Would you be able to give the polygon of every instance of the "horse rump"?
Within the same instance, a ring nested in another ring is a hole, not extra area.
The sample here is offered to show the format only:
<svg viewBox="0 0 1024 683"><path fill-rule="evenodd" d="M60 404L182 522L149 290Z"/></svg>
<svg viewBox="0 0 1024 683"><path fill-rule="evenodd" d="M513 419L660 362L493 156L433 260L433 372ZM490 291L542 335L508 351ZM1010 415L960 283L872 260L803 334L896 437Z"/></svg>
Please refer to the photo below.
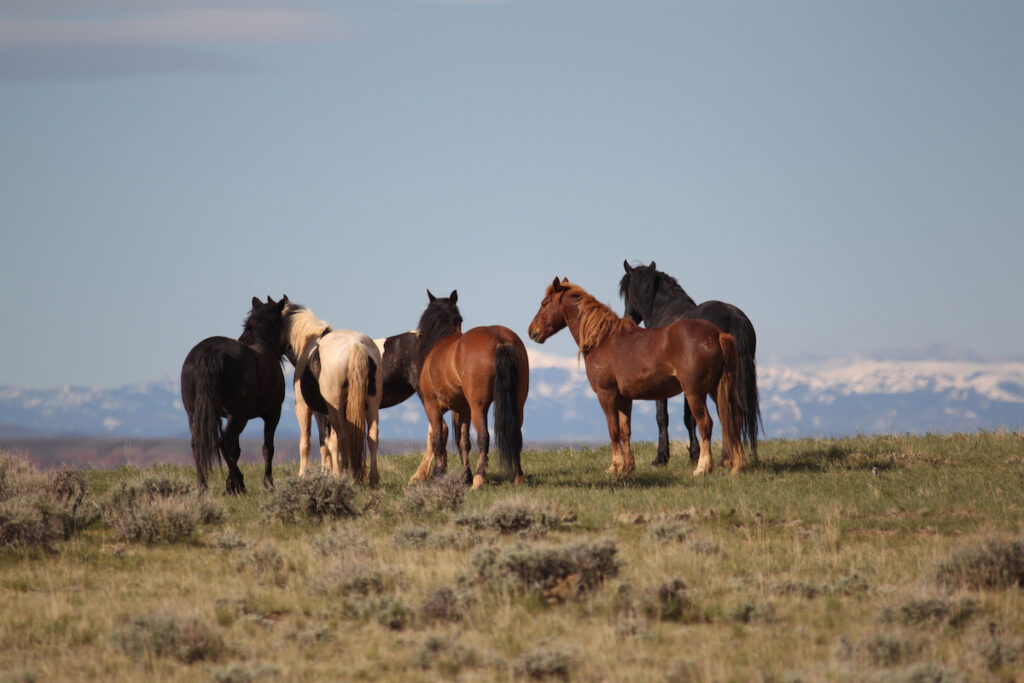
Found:
<svg viewBox="0 0 1024 683"><path fill-rule="evenodd" d="M521 468L520 461L522 446L522 435L518 404L519 360L512 344L504 343L497 346L495 354L494 413L495 440L501 466L504 473L511 478L515 476Z"/></svg>

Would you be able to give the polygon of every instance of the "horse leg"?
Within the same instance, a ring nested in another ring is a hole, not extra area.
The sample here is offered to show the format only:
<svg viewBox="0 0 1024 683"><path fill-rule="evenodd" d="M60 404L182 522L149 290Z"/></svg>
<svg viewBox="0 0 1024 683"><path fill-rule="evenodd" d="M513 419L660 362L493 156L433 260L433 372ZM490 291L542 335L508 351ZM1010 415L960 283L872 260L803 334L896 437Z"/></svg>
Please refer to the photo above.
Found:
<svg viewBox="0 0 1024 683"><path fill-rule="evenodd" d="M473 477L469 458L471 449L470 426L470 415L463 413L452 411L453 427L463 469L463 476L466 484L470 486L473 482Z"/></svg>
<svg viewBox="0 0 1024 683"><path fill-rule="evenodd" d="M321 473L327 473L330 469L330 452L328 443L332 429L329 418L326 414L320 413L314 413L313 416L317 424L319 439L319 449L321 457Z"/></svg>
<svg viewBox="0 0 1024 683"><path fill-rule="evenodd" d="M367 410L367 421L369 426L367 432L367 439L370 455L370 461L369 484L374 485L379 484L379 475L377 465L377 455L379 439L379 408L375 405L368 405Z"/></svg>
<svg viewBox="0 0 1024 683"><path fill-rule="evenodd" d="M486 471L489 449L489 434L487 426L487 405L478 405L471 407L471 415L474 429L477 435L478 459L476 470L473 480L473 489L483 488L486 482Z"/></svg>
<svg viewBox="0 0 1024 683"><path fill-rule="evenodd" d="M431 476L432 465L437 473L443 472L446 467L447 455L445 449L448 434L448 430L444 420L444 413L440 406L434 401L429 401L424 398L423 402L428 424L427 444L424 456L419 466L410 479L410 483L426 479Z"/></svg>
<svg viewBox="0 0 1024 683"><path fill-rule="evenodd" d="M609 474L619 474L622 469L622 462L620 452L620 424L616 402L616 396L610 393L598 395L600 405L605 414L608 428L611 445L611 456L612 460L611 465L606 471Z"/></svg>
<svg viewBox="0 0 1024 683"><path fill-rule="evenodd" d="M229 470L226 482L226 493L231 494L245 493L244 478L238 466L238 462L240 458L240 450L239 437L247 422L247 419L229 416L223 430L221 442L221 450L223 458L227 464Z"/></svg>
<svg viewBox="0 0 1024 683"><path fill-rule="evenodd" d="M710 473L713 468L713 462L711 454L711 438L713 423L706 405L706 394L696 398L697 392L686 393L686 400L690 407L700 433L700 447L698 463L692 475L697 476Z"/></svg>
<svg viewBox="0 0 1024 683"><path fill-rule="evenodd" d="M299 446L300 463L299 476L304 476L306 472L311 448L310 444L312 411L302 398L299 381L294 382L295 398L295 413L299 428L300 435Z"/></svg>
<svg viewBox="0 0 1024 683"><path fill-rule="evenodd" d="M271 413L263 417L264 425L264 440L262 451L265 463L265 472L263 482L264 489L271 490L274 488L272 473L272 462L275 450L274 445L274 436L280 417L280 405Z"/></svg>
<svg viewBox="0 0 1024 683"><path fill-rule="evenodd" d="M631 413L632 401L621 397L617 410L617 414L619 425L619 436L620 450L622 462L620 474L625 476L631 474L635 469L635 461L631 451L630 441L631 435Z"/></svg>
<svg viewBox="0 0 1024 683"><path fill-rule="evenodd" d="M696 432L696 424L690 406L689 401L684 401L684 423L686 427L688 435L688 447L691 463L695 464L699 461L700 447Z"/></svg>
<svg viewBox="0 0 1024 683"><path fill-rule="evenodd" d="M651 464L654 466L663 466L668 464L670 455L670 451L668 427L669 423L668 414L667 399L660 399L656 401L656 415L659 434L658 448L656 458Z"/></svg>
<svg viewBox="0 0 1024 683"><path fill-rule="evenodd" d="M340 456L340 441L339 437L341 430L341 423L344 417L339 411L332 406L328 406L329 410L328 416L328 420L330 427L327 438L327 465L324 469L330 471L335 477L340 477L342 470L342 466L346 464L342 456Z"/></svg>

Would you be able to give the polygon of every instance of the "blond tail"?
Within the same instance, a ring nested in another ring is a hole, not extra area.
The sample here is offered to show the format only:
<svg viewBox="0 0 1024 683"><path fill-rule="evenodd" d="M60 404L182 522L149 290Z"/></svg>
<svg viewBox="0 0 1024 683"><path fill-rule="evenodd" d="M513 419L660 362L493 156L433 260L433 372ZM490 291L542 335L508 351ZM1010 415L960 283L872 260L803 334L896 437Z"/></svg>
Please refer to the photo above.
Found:
<svg viewBox="0 0 1024 683"><path fill-rule="evenodd" d="M339 435L344 459L357 482L365 479L365 442L366 420L366 400L368 391L369 369L369 358L366 350L360 343L352 344L349 358L347 379L348 387L343 433Z"/></svg>

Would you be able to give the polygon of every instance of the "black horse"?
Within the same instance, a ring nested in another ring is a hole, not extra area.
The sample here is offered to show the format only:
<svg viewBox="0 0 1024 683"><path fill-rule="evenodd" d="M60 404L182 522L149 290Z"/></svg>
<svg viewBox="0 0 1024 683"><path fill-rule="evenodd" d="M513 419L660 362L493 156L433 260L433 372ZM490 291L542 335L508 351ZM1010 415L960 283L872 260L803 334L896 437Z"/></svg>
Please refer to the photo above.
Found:
<svg viewBox="0 0 1024 683"><path fill-rule="evenodd" d="M625 315L650 328L664 326L682 318L697 318L709 321L735 337L739 364L737 386L740 399L742 439L750 445L752 458L757 459L757 441L761 420L755 358L756 346L756 333L748 317L737 306L719 301L708 301L697 305L673 277L657 270L654 261L650 265L632 267L624 260L625 273L620 282L619 291L625 303ZM667 400L658 400L656 404L659 433L658 454L652 465L667 465L669 458L668 423ZM695 424L688 405L685 404L684 419L689 435L689 450L691 461L696 462L699 455L699 445L695 436Z"/></svg>
<svg viewBox="0 0 1024 683"><path fill-rule="evenodd" d="M207 338L191 349L184 362L181 373L182 400L188 417L199 488L206 489L206 478L220 452L229 469L226 484L227 493L245 493L243 476L237 464L240 456L239 437L249 419L258 417L264 420L263 456L265 461L264 487L272 488L273 437L279 421L285 389L281 360L284 353L283 312L288 300L286 295L277 303L268 296L265 304L255 297L241 336L237 340L218 336ZM221 417L228 418L222 428Z"/></svg>

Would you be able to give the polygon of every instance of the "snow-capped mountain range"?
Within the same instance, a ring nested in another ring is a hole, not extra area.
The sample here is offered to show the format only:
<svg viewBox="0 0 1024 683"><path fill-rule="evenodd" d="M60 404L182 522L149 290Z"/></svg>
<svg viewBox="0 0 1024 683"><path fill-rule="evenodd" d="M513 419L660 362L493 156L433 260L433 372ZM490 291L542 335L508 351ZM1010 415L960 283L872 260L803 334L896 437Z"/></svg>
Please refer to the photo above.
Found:
<svg viewBox="0 0 1024 683"><path fill-rule="evenodd" d="M853 434L945 432L1024 428L1024 359L986 359L964 350L932 347L920 351L787 362L771 359L759 364L759 385L765 437L827 437ZM188 430L176 379L166 379L142 385L107 389L68 387L42 390L0 386L0 438L87 436L138 438L188 437ZM604 418L581 365L574 356L567 358L530 350L531 384L523 432L526 441L603 442L607 437ZM422 441L426 433L425 417L416 398L382 412L381 439ZM633 415L633 439L656 439L653 402L636 402ZM281 437L297 436L292 396L288 394L278 432ZM670 401L671 438L684 438L682 397ZM262 423L256 419L246 431L246 437L261 438Z"/></svg>

